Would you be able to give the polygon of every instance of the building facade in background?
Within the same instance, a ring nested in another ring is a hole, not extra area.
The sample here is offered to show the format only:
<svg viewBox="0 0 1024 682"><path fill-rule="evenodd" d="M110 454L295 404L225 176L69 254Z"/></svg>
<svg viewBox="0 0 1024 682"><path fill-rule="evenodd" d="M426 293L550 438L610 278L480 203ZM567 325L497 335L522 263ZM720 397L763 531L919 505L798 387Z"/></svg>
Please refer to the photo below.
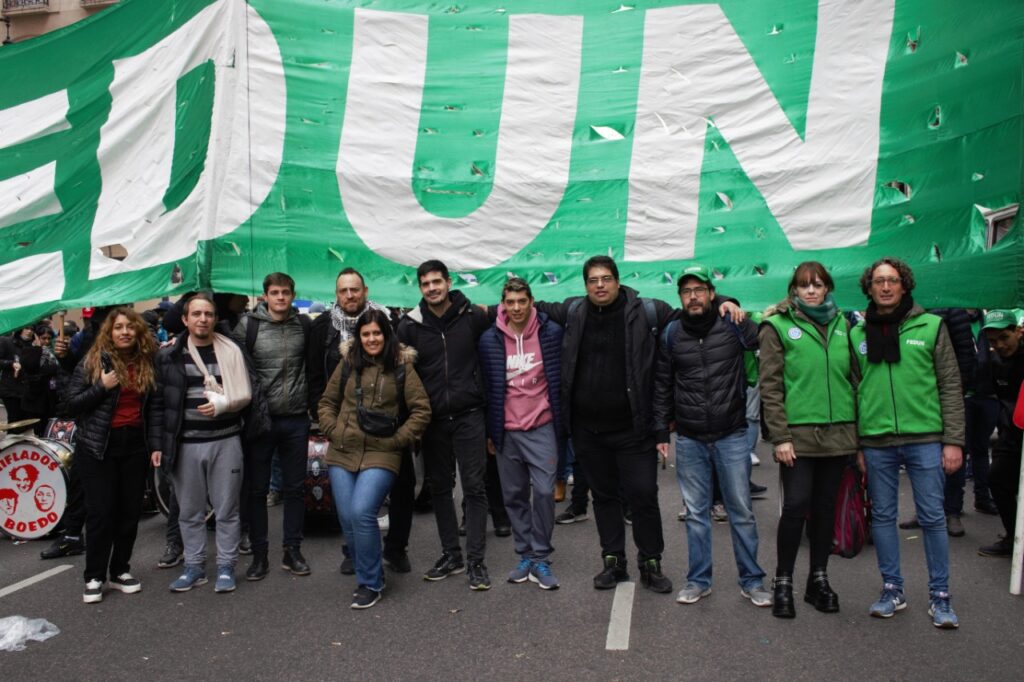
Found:
<svg viewBox="0 0 1024 682"><path fill-rule="evenodd" d="M2 0L2 20L4 25L0 26L3 44L18 42L42 35L88 17L109 6L115 4L119 0Z"/></svg>

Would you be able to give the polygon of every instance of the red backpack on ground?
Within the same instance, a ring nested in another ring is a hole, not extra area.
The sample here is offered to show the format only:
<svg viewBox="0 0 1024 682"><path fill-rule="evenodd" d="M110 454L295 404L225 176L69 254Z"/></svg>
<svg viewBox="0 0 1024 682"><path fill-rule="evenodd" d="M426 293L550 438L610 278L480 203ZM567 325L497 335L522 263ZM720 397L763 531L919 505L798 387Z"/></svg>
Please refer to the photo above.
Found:
<svg viewBox="0 0 1024 682"><path fill-rule="evenodd" d="M833 547L832 553L845 558L852 558L858 555L870 533L870 502L867 495L865 477L854 464L849 464L843 472L836 500Z"/></svg>

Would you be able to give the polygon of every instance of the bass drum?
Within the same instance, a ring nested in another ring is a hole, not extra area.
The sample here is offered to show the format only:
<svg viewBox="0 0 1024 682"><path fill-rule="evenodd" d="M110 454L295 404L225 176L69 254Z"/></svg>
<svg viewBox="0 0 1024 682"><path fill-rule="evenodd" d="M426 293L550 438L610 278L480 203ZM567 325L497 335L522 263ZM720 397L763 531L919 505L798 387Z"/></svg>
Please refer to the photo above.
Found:
<svg viewBox="0 0 1024 682"><path fill-rule="evenodd" d="M336 512L331 488L326 459L329 444L327 439L318 435L314 435L309 438L307 453L307 474L304 486L304 493L305 508L307 516L318 516L336 518Z"/></svg>
<svg viewBox="0 0 1024 682"><path fill-rule="evenodd" d="M65 512L69 480L68 471L73 455L73 446L60 440L44 439L23 435L9 435L0 442L0 529L13 537L26 540L43 537L55 529Z"/></svg>

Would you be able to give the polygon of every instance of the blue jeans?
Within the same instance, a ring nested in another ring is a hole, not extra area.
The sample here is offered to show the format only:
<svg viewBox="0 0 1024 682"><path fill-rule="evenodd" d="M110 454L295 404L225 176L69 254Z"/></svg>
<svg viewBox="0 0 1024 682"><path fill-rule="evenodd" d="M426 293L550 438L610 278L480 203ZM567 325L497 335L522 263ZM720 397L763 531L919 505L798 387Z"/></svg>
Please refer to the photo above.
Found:
<svg viewBox="0 0 1024 682"><path fill-rule="evenodd" d="M765 573L757 563L758 534L752 507L749 486L751 467L746 429L744 428L714 442L707 443L679 436L676 443L676 472L680 482L687 511L686 523L689 565L687 581L703 588L711 587L712 578L712 561L710 507L712 503L712 466L717 473L725 506L728 513L734 554L739 576L738 582L743 589L749 589L763 584Z"/></svg>
<svg viewBox="0 0 1024 682"><path fill-rule="evenodd" d="M382 545L377 514L396 477L393 472L380 468L369 468L356 473L350 472L339 466L329 466L328 471L339 519L353 562L358 584L377 591L383 590Z"/></svg>
<svg viewBox="0 0 1024 682"><path fill-rule="evenodd" d="M900 463L905 464L912 488L918 521L921 527L929 575L929 591L934 592L948 592L949 558L948 539L944 507L944 492L945 478L942 467L942 443L935 442L881 448L864 447L868 481L868 490L872 505L872 533L879 569L884 582L903 588L904 581L900 571L900 542L897 526Z"/></svg>

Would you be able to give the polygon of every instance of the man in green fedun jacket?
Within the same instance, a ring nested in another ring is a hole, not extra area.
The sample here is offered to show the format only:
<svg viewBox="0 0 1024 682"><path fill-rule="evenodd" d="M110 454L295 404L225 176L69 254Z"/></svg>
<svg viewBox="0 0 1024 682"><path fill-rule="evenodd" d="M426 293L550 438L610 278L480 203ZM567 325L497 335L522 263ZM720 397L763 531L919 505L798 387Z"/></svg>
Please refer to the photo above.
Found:
<svg viewBox="0 0 1024 682"><path fill-rule="evenodd" d="M872 502L872 532L878 564L884 582L880 598L870 607L870 615L887 619L906 607L903 578L900 571L899 538L896 528L900 464L906 466L923 535L929 575L929 614L937 628L957 628L958 620L950 605L948 539L943 505L945 476L960 468L965 433L963 401L957 361L943 320L914 304L911 294L915 285L912 270L897 258L882 258L866 270L860 280L862 291L870 298L864 321L851 331L851 340L863 377L858 390L858 431L861 448L857 462L867 470L869 494Z"/></svg>

